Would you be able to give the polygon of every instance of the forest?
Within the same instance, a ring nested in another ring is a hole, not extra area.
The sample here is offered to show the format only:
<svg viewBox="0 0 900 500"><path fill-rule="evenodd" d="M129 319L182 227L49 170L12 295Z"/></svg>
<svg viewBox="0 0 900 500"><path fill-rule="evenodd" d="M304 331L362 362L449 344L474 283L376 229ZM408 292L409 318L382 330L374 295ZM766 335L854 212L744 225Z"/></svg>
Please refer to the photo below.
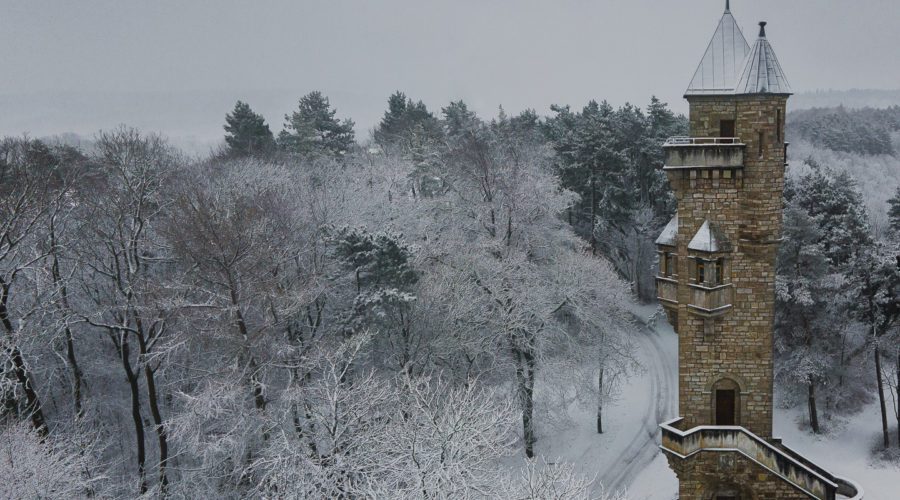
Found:
<svg viewBox="0 0 900 500"><path fill-rule="evenodd" d="M225 116L223 145L203 158L188 157L159 136L121 125L78 147L53 138L7 137L0 141L0 311L2 337L0 497L349 498L575 498L588 496L592 482L570 464L537 454L534 447L547 416L572 400L593 410L601 434L604 411L623 381L643 369L635 357L630 304L655 302L656 237L676 209L662 166L664 139L687 134L687 120L654 97L645 107L591 101L580 109L555 104L549 117L530 110L483 119L458 100L435 112L399 91L389 97L383 119L368 137L356 137L353 120L339 115L324 94L313 91L300 99L277 134L248 104L240 101ZM881 184L883 204L873 206L851 166L873 161L895 166L900 115L896 107L885 110L815 110L790 113L788 129L797 138L786 185L784 232L777 269L776 374L783 405L804 407L810 433L828 432L832 420L878 401L884 453L900 451L900 182ZM515 455L529 458L526 470L511 472L503 460Z"/></svg>

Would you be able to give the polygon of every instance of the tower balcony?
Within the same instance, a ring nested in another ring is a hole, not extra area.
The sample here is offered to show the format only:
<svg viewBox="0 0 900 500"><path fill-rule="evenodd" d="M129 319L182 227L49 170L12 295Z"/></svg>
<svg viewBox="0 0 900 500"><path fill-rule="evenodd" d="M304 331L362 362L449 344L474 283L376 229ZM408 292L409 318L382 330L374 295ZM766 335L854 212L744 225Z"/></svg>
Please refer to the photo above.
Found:
<svg viewBox="0 0 900 500"><path fill-rule="evenodd" d="M689 286L691 291L690 300L688 304L689 311L697 315L710 318L720 316L724 314L732 308L733 300L732 295L733 287L730 283L712 286L705 284L690 283Z"/></svg>
<svg viewBox="0 0 900 500"><path fill-rule="evenodd" d="M780 440L773 440L771 443L740 426L701 426L685 429L683 418L677 418L660 424L662 439L661 447L672 464L678 463L687 465L694 455L702 453L712 453L721 456L721 463L727 463L728 456L741 455L813 498L824 500L833 500L842 498L863 499L863 490L852 481L835 476L793 451L781 445Z"/></svg>
<svg viewBox="0 0 900 500"><path fill-rule="evenodd" d="M711 138L673 137L664 142L665 162L663 170L700 169L742 169L744 164L744 153L746 146L739 138L729 138L725 137Z"/></svg>
<svg viewBox="0 0 900 500"><path fill-rule="evenodd" d="M664 276L657 276L656 281L658 300L663 307L677 308L678 302L677 295L678 283L676 279Z"/></svg>

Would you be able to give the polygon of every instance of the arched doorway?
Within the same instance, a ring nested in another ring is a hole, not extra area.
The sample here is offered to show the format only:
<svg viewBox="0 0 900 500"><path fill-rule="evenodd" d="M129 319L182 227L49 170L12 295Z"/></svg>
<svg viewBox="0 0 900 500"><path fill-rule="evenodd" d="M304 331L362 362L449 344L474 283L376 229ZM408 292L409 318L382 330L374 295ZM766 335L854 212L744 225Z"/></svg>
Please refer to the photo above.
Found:
<svg viewBox="0 0 900 500"><path fill-rule="evenodd" d="M723 378L713 384L711 392L712 421L713 425L729 425L727 426L741 425L740 399L741 395L740 387L737 382L729 378Z"/></svg>

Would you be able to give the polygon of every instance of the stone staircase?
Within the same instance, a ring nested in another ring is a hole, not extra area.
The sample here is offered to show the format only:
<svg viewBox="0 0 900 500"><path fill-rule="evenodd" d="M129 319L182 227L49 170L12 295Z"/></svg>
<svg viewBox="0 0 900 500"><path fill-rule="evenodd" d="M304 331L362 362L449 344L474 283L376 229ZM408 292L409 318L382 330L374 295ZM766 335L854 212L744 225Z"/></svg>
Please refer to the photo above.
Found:
<svg viewBox="0 0 900 500"><path fill-rule="evenodd" d="M768 441L739 426L699 426L688 429L682 429L683 418L677 418L660 424L662 432L662 450L672 456L682 459L686 459L700 452L739 453L811 497L822 500L833 500L842 498L863 499L863 490L850 480L835 476L782 444L778 438Z"/></svg>

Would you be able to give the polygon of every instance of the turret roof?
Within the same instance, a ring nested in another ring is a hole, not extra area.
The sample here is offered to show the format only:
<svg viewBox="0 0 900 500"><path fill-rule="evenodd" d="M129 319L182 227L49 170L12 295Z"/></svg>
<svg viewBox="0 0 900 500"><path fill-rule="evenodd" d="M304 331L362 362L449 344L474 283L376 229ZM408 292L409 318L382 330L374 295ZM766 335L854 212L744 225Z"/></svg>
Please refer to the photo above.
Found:
<svg viewBox="0 0 900 500"><path fill-rule="evenodd" d="M685 95L705 95L732 94L745 60L750 51L750 47L730 11L730 5L726 2L726 9L691 81Z"/></svg>
<svg viewBox="0 0 900 500"><path fill-rule="evenodd" d="M760 22L760 33L745 62L735 87L735 94L791 94L792 92L789 84L771 46L766 37L765 30L766 22Z"/></svg>
<svg viewBox="0 0 900 500"><path fill-rule="evenodd" d="M688 249L691 250L705 252L709 253L730 251L730 243L724 235L719 231L717 227L711 224L708 220L704 220L700 228L688 244Z"/></svg>
<svg viewBox="0 0 900 500"><path fill-rule="evenodd" d="M678 215L677 212L665 227L654 243L658 245L676 246L676 239L678 231Z"/></svg>

